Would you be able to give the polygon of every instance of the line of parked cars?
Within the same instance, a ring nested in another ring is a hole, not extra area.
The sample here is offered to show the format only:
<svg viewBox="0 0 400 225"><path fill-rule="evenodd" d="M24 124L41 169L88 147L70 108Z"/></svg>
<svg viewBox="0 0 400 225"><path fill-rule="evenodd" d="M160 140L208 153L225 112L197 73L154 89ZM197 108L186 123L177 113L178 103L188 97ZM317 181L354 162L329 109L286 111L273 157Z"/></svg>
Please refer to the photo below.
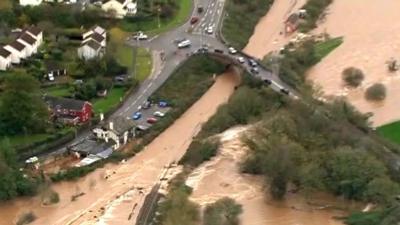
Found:
<svg viewBox="0 0 400 225"><path fill-rule="evenodd" d="M147 118L146 117L146 122L150 124L152 124L156 123L159 119L159 118L163 118L165 115L165 113L160 111L156 111L151 114L153 115ZM139 111L138 111L134 113L133 114L131 118L136 121L142 118L143 117L143 113ZM151 108L152 104L152 102L148 100L143 105L138 108L141 109L147 109ZM157 105L160 108L165 108L169 106L167 101L159 101Z"/></svg>

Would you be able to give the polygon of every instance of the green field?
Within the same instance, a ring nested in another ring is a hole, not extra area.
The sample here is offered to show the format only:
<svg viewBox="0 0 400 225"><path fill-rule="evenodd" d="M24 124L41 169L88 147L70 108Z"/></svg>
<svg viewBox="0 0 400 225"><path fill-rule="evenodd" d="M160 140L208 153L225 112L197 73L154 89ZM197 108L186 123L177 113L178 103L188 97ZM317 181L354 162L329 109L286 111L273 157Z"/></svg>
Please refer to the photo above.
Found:
<svg viewBox="0 0 400 225"><path fill-rule="evenodd" d="M119 88L115 88L111 89L106 97L99 99L95 100L93 103L94 112L97 114L100 113L106 113L118 105L120 101L123 97L125 93L125 88L121 88L123 87Z"/></svg>
<svg viewBox="0 0 400 225"><path fill-rule="evenodd" d="M164 32L180 25L184 23L187 19L191 12L192 6L193 1L189 0L179 0L179 9L176 15L171 19L163 20L159 20L156 18L146 21L142 21L130 22L126 20L121 20L120 27L124 30L129 32L133 32L141 30L141 31L145 31L150 34L155 35Z"/></svg>
<svg viewBox="0 0 400 225"><path fill-rule="evenodd" d="M65 86L52 86L47 88L46 87L44 91L49 95L57 97L68 97L70 95L69 88L70 87L63 85Z"/></svg>
<svg viewBox="0 0 400 225"><path fill-rule="evenodd" d="M377 128L378 133L380 134L386 138L396 143L400 144L400 121L397 121Z"/></svg>
<svg viewBox="0 0 400 225"><path fill-rule="evenodd" d="M152 60L150 52L146 49L144 48L138 48L138 53L137 53L135 77L140 82L144 80L150 75L152 68Z"/></svg>

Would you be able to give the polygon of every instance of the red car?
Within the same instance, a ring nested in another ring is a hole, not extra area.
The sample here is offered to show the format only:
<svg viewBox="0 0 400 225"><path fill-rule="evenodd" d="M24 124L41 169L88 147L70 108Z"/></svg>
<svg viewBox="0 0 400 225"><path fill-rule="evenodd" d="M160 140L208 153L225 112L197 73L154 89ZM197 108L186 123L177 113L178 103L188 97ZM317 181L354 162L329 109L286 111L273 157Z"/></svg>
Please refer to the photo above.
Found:
<svg viewBox="0 0 400 225"><path fill-rule="evenodd" d="M151 117L147 119L147 123L152 124L156 123L158 120L156 118L152 117Z"/></svg>
<svg viewBox="0 0 400 225"><path fill-rule="evenodd" d="M198 22L199 18L197 17L192 17L190 21L190 25L191 23L192 25Z"/></svg>

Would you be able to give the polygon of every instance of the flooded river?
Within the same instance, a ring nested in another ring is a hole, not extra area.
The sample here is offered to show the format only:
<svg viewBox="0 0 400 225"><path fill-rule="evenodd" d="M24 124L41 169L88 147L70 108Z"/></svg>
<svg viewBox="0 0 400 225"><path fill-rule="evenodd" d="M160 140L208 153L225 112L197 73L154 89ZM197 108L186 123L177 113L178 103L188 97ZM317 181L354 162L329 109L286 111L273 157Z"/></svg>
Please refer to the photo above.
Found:
<svg viewBox="0 0 400 225"><path fill-rule="evenodd" d="M164 132L151 143L140 153L125 163L117 165L108 165L104 168L99 169L85 177L74 182L64 182L53 185L53 189L60 194L61 201L56 205L49 207L41 207L40 198L20 199L0 205L0 225L11 225L17 216L24 212L31 211L39 218L32 224L37 225L115 224L122 225L127 224L132 225L137 215L138 210L143 202L144 196L159 179L164 170L164 166L180 159L191 142L192 138L201 128L201 124L207 121L215 112L219 105L227 101L240 81L239 77L232 73L227 73L218 77L214 85L189 109ZM71 196L80 196L73 201Z"/></svg>
<svg viewBox="0 0 400 225"><path fill-rule="evenodd" d="M334 217L346 215L343 211L328 209L322 209L326 206L345 208L350 206L349 202L342 201L333 197L321 194L312 198L313 204L307 204L308 200L296 194L288 194L285 200L281 202L274 201L266 198L265 190L262 177L243 174L239 172L239 164L243 159L247 149L242 144L240 140L239 135L245 131L246 127L237 127L224 132L221 136L221 145L218 155L211 160L203 164L192 173L187 181L187 185L193 187L193 193L190 200L198 203L203 206L224 197L230 197L236 200L243 208L243 213L241 216L241 224L246 225L343 225L340 220L335 220Z"/></svg>

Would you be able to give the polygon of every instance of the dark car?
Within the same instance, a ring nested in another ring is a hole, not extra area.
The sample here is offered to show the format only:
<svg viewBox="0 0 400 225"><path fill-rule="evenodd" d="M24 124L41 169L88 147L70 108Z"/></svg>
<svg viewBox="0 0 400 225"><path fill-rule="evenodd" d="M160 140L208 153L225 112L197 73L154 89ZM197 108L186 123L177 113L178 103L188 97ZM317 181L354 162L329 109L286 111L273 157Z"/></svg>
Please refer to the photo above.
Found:
<svg viewBox="0 0 400 225"><path fill-rule="evenodd" d="M199 18L197 17L192 17L190 21L190 25L191 23L192 25L198 22L199 20Z"/></svg>
<svg viewBox="0 0 400 225"><path fill-rule="evenodd" d="M286 88L282 88L281 87L280 92L284 94L289 95L289 90L285 89Z"/></svg>
<svg viewBox="0 0 400 225"><path fill-rule="evenodd" d="M223 54L224 53L223 50L219 49L215 49L214 52L216 53Z"/></svg>
<svg viewBox="0 0 400 225"><path fill-rule="evenodd" d="M256 67L258 65L256 61L255 60L250 58L248 61L248 64L252 67Z"/></svg>
<svg viewBox="0 0 400 225"><path fill-rule="evenodd" d="M197 12L200 14L203 13L204 9L202 6L200 6L197 8Z"/></svg>
<svg viewBox="0 0 400 225"><path fill-rule="evenodd" d="M158 120L156 118L152 117L151 117L147 119L147 123L152 124L156 123Z"/></svg>
<svg viewBox="0 0 400 225"><path fill-rule="evenodd" d="M265 85L271 85L272 83L272 81L268 79L264 79L263 81Z"/></svg>
<svg viewBox="0 0 400 225"><path fill-rule="evenodd" d="M257 67L253 67L250 69L251 73L256 74L257 74L259 73L259 69Z"/></svg>

